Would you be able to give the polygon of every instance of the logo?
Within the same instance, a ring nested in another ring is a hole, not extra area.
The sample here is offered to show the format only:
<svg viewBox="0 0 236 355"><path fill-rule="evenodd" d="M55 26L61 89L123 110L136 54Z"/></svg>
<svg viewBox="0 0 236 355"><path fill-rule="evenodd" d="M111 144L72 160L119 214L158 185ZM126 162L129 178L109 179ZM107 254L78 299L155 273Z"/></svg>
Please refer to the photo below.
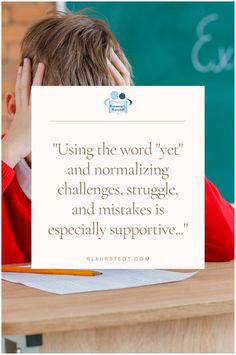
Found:
<svg viewBox="0 0 236 355"><path fill-rule="evenodd" d="M104 103L108 108L108 112L110 113L114 113L118 114L123 113L127 113L128 111L128 107L132 105L132 101L126 97L125 93L120 93L120 94L116 91L112 91L109 98L104 101Z"/></svg>

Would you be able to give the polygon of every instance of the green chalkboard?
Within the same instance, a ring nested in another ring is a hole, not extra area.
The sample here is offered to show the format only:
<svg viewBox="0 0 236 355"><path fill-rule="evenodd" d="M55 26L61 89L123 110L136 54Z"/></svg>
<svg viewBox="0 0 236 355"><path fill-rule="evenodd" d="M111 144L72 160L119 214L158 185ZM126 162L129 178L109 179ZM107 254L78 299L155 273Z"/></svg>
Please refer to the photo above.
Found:
<svg viewBox="0 0 236 355"><path fill-rule="evenodd" d="M84 2L66 2L68 9L75 11L89 7L95 11L89 15L102 18L107 21L111 29L119 41L133 67L136 85L206 85L205 158L205 174L219 189L222 194L228 201L233 202L234 194L234 151L233 147L234 137L234 78L233 61L234 27L234 2Z"/></svg>

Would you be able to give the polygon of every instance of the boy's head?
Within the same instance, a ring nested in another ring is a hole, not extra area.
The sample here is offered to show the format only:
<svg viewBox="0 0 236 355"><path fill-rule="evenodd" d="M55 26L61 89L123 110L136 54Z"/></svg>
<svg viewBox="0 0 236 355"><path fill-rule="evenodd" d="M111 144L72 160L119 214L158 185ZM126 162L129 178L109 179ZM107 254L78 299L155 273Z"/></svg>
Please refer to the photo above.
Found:
<svg viewBox="0 0 236 355"><path fill-rule="evenodd" d="M105 23L101 20L89 17L80 12L75 14L70 13L45 19L33 25L27 32L22 42L21 51L21 65L25 57L30 58L32 63L32 77L34 76L38 63L43 62L46 68L43 85L66 85L70 86L83 85L115 85L108 69L107 61L110 57L110 52L112 48L128 70L131 73L130 66L119 44Z"/></svg>

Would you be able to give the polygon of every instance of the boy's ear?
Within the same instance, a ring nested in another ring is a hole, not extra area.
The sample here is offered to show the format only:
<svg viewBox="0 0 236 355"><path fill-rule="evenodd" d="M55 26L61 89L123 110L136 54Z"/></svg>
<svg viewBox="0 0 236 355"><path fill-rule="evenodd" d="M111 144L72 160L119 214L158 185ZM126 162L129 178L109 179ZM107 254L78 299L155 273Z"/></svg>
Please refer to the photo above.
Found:
<svg viewBox="0 0 236 355"><path fill-rule="evenodd" d="M8 117L11 121L14 117L16 110L15 94L12 92L7 92L5 99L6 105L8 116Z"/></svg>

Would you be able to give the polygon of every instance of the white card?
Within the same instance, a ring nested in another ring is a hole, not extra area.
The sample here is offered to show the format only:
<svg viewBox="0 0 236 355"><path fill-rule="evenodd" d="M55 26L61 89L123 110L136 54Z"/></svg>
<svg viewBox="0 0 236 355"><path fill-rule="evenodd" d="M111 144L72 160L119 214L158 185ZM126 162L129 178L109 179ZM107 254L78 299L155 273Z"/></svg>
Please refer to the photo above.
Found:
<svg viewBox="0 0 236 355"><path fill-rule="evenodd" d="M193 268L204 268L204 87L67 87L33 87L32 108L32 157L33 161L32 194L32 268L101 268L105 269Z"/></svg>

